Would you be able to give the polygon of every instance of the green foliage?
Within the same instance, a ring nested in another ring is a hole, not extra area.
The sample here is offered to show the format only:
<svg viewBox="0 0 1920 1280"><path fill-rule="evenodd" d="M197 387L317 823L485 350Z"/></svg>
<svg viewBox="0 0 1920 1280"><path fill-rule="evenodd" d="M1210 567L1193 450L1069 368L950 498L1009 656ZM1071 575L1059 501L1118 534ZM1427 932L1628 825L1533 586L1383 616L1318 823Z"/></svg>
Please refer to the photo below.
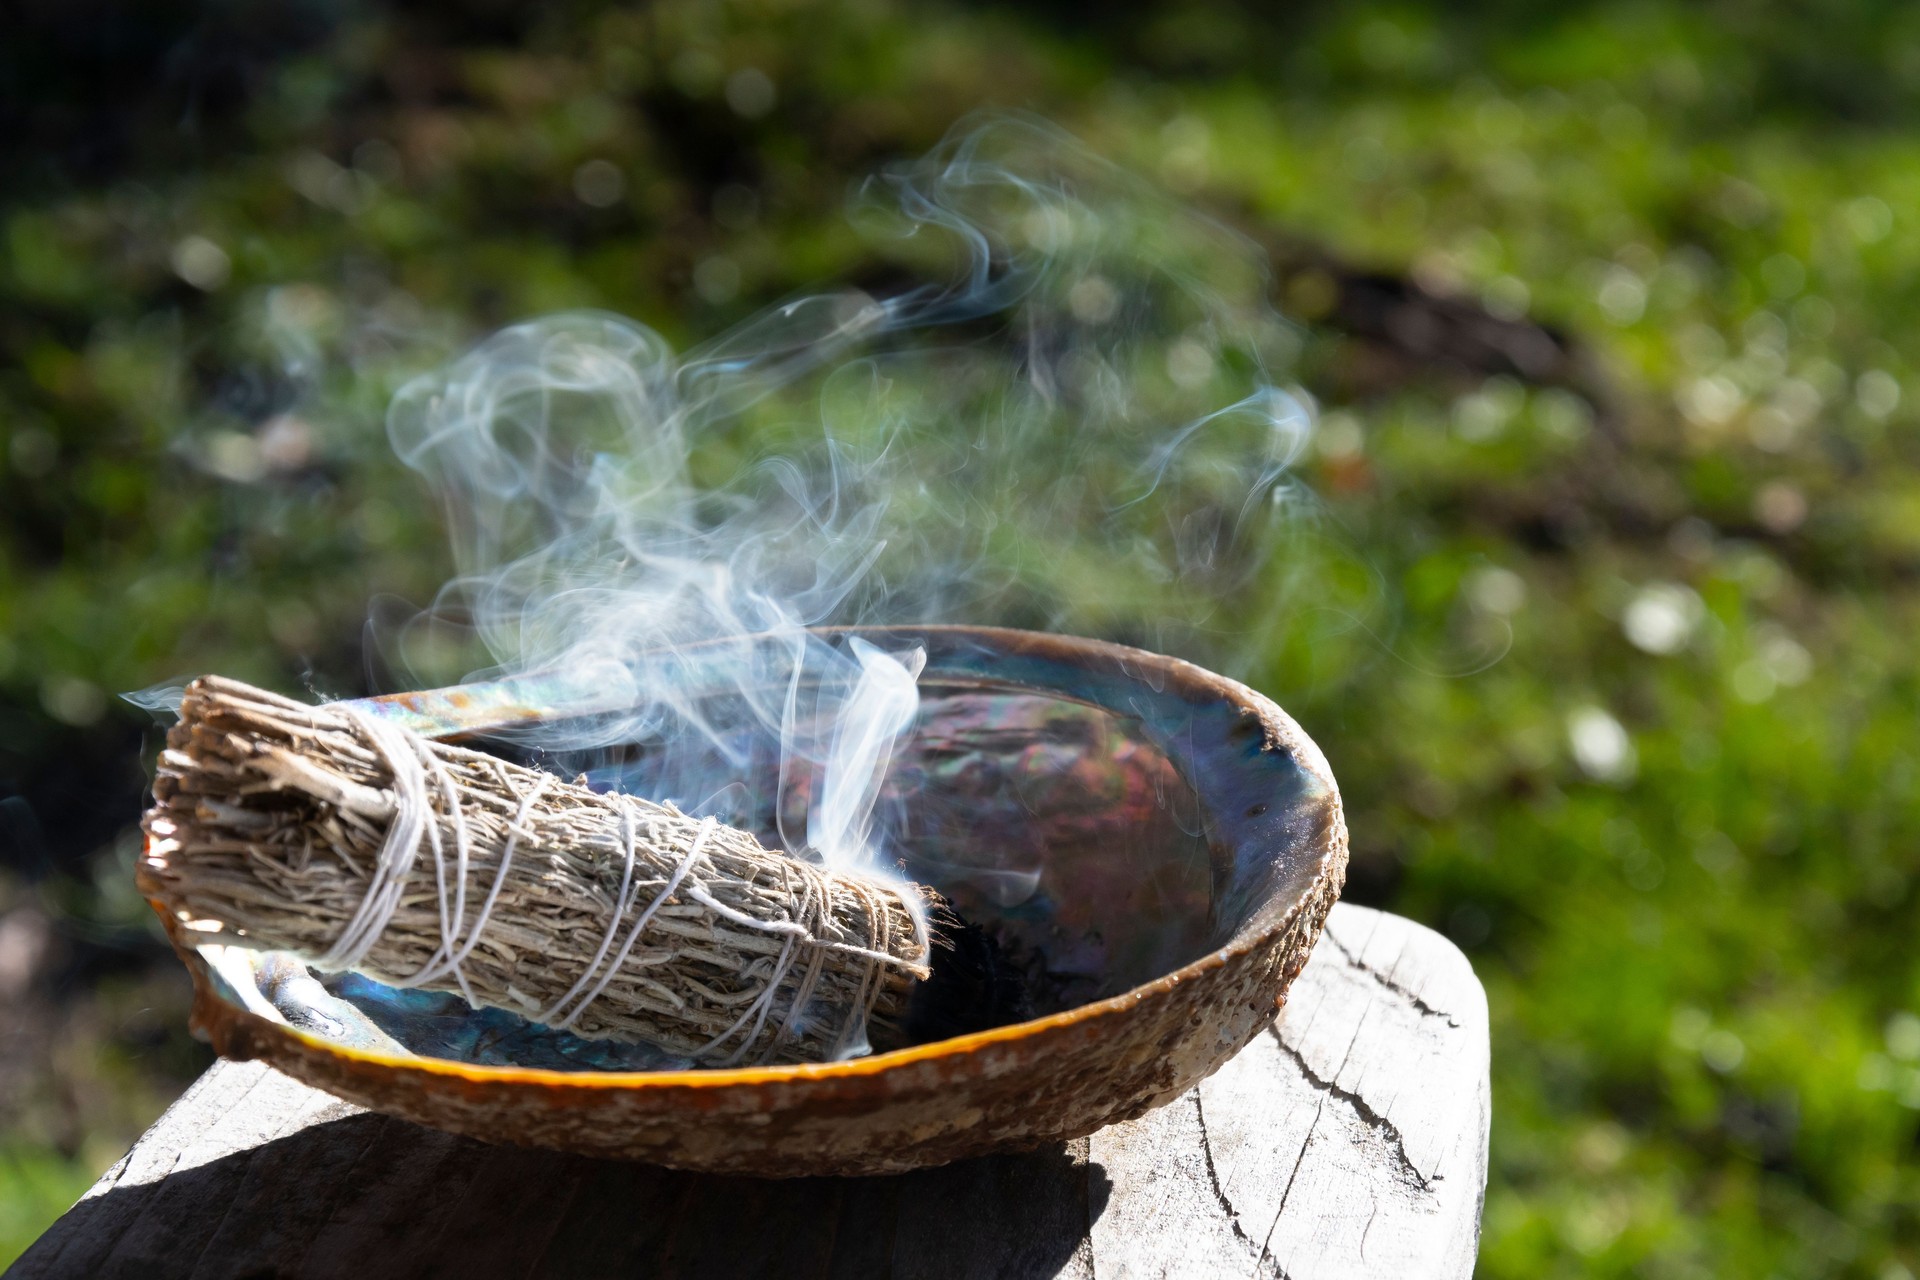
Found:
<svg viewBox="0 0 1920 1280"><path fill-rule="evenodd" d="M1481 1269L1485 1275L1909 1275L1920 1267L1920 1019L1916 723L1920 456L1920 149L1913 132L1919 31L1907 6L1361 5L1283 20L1229 5L1128 6L1089 23L1041 8L675 0L643 8L558 5L524 31L411 12L267 39L249 94L189 148L160 102L107 170L56 170L0 212L0 784L35 795L60 751L130 733L108 692L205 670L340 693L361 687L360 629L370 597L427 598L449 571L434 514L386 452L380 417L394 387L495 324L553 308L609 307L689 343L812 281L884 270L843 217L847 184L882 161L927 150L962 113L987 103L1041 110L1107 153L1262 237L1280 232L1577 335L1610 396L1390 368L1328 321L1310 335L1302 376L1326 409L1305 477L1316 494L1256 587L1230 606L1218 655L1286 704L1323 746L1349 798L1355 894L1450 931L1487 983L1494 1019L1495 1125ZM86 1178L27 1138L0 1146L0 1257L20 1245ZM1153 591L1114 582L1098 624L1126 635L1151 625Z"/></svg>
<svg viewBox="0 0 1920 1280"><path fill-rule="evenodd" d="M99 1172L88 1162L63 1159L43 1147L0 1148L0 1185L6 1192L0 1199L0 1257L11 1261L26 1249L56 1217L65 1212L92 1183Z"/></svg>

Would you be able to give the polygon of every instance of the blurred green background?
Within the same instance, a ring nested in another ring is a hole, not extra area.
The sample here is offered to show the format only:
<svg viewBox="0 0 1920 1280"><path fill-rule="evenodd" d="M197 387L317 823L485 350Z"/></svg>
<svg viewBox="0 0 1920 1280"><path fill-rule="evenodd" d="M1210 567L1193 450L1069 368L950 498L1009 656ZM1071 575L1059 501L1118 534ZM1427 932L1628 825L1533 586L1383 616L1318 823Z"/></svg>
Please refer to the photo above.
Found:
<svg viewBox="0 0 1920 1280"><path fill-rule="evenodd" d="M0 55L0 968L0 1263L17 1254L207 1062L185 1031L185 986L130 887L151 723L113 694L208 669L322 695L367 688L361 630L374 598L427 599L448 571L443 537L412 479L387 458L381 413L395 385L500 323L561 307L606 306L688 344L807 283L874 269L843 213L849 182L887 161L924 152L966 111L992 104L1040 112L1271 248L1277 303L1308 327L1301 376L1324 415L1304 476L1322 502L1312 535L1270 572L1287 609L1248 672L1321 742L1345 789L1355 848L1349 896L1442 928L1473 958L1493 1007L1495 1111L1483 1275L1854 1275L1896 1280L1920 1270L1919 778L1912 743L1920 692L1920 431L1920 9L1744 0L1254 6L1223 3L505 3L26 3Z"/></svg>

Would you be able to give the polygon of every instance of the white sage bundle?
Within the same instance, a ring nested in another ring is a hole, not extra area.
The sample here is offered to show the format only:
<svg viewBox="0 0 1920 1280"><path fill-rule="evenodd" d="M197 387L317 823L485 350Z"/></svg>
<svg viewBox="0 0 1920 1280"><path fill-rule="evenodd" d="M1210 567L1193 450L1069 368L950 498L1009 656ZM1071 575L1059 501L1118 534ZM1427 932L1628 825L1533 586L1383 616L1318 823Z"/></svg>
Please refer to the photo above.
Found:
<svg viewBox="0 0 1920 1280"><path fill-rule="evenodd" d="M158 766L141 882L191 937L293 954L324 971L356 970L391 986L448 991L581 1036L648 1043L695 1064L827 1061L898 1041L916 985L929 976L931 893L908 884L831 871L762 846L751 834L639 798L598 792L483 753L427 739L350 704L310 706L233 681L210 676L189 686Z"/></svg>

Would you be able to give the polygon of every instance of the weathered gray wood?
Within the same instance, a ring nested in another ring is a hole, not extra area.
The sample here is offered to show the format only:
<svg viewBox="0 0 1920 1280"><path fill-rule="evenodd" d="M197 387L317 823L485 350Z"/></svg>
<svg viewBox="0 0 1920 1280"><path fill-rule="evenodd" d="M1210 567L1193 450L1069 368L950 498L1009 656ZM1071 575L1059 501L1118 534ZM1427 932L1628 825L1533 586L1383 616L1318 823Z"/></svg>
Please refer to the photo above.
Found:
<svg viewBox="0 0 1920 1280"><path fill-rule="evenodd" d="M1281 1275L1294 1280L1405 1276L1468 1276L1473 1270L1486 1168L1490 1098L1486 999L1465 958L1439 935L1398 917L1343 905L1336 909L1278 1024L1183 1100L1145 1118L1093 1135L1090 1156L1114 1179L1113 1201L1091 1230L1098 1276Z"/></svg>
<svg viewBox="0 0 1920 1280"><path fill-rule="evenodd" d="M1168 1107L1075 1143L889 1178L756 1182L479 1144L359 1110L257 1064L218 1063L7 1273L19 1280L82 1277L519 1276L1074 1277L1457 1277L1471 1274L1485 1177L1489 1109L1486 1001L1463 956L1436 934L1398 918L1342 904L1292 993L1284 1018L1217 1074Z"/></svg>

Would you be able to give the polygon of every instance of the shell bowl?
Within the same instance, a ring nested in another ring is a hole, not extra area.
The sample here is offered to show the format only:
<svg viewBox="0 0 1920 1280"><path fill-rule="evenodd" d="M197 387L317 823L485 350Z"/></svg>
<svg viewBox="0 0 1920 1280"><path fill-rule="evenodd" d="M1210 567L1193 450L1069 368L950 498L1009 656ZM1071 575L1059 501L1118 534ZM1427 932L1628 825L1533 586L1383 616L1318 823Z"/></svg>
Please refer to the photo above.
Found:
<svg viewBox="0 0 1920 1280"><path fill-rule="evenodd" d="M168 928L194 983L193 1029L227 1058L260 1059L302 1081L374 1110L481 1140L640 1160L689 1170L777 1177L890 1173L1079 1137L1169 1102L1229 1060L1273 1018L1308 956L1345 877L1346 833L1338 791L1320 751L1276 704L1242 685L1177 659L1097 641L995 628L861 629L870 640L926 646L922 716L889 781L893 802L918 817L907 872L944 890L974 920L991 920L1045 967L1051 998L1039 1017L979 1033L835 1063L719 1070L555 1069L552 1056L514 1047L478 1052L474 1033L406 1051L300 1003L319 984L289 982L271 954L237 965ZM769 826L771 813L731 819Z"/></svg>

